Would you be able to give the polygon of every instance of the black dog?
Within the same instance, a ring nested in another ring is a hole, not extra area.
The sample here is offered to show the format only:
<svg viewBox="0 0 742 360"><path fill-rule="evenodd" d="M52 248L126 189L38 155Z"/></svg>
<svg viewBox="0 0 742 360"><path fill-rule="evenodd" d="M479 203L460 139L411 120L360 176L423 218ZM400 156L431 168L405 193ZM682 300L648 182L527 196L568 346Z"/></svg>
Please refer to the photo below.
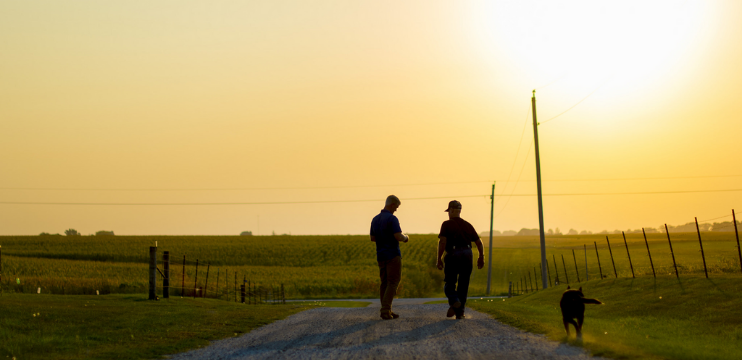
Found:
<svg viewBox="0 0 742 360"><path fill-rule="evenodd" d="M563 318L563 323L568 336L569 336L569 324L571 323L575 326L578 340L582 340L582 327L584 319L585 304L603 304L600 300L585 298L581 286L578 290L572 289L568 286L566 291L564 292L560 301L560 306ZM577 322L573 320L577 318Z"/></svg>

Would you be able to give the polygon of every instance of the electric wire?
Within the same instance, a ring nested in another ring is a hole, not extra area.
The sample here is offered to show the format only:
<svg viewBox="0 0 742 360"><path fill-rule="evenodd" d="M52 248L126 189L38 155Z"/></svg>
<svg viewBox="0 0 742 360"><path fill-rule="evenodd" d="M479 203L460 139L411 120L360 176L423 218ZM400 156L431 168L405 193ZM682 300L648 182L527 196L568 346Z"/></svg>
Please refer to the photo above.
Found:
<svg viewBox="0 0 742 360"><path fill-rule="evenodd" d="M539 125L544 124L557 118L568 112L580 104L595 93L596 92L613 76L611 75L605 80L594 90L586 96L569 108L561 113L545 121L539 122Z"/></svg>

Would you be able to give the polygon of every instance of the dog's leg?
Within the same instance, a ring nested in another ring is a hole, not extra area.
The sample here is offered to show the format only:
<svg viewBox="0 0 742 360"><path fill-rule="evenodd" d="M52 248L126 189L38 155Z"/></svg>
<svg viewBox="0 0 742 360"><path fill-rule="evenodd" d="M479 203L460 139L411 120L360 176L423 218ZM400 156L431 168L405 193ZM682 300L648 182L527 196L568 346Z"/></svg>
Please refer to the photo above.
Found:
<svg viewBox="0 0 742 360"><path fill-rule="evenodd" d="M581 316L577 317L577 322L576 326L577 338L578 340L582 340L582 328L584 320L584 314Z"/></svg>
<svg viewBox="0 0 742 360"><path fill-rule="evenodd" d="M563 322L568 338L570 334L569 325L569 321L565 318L563 318Z"/></svg>

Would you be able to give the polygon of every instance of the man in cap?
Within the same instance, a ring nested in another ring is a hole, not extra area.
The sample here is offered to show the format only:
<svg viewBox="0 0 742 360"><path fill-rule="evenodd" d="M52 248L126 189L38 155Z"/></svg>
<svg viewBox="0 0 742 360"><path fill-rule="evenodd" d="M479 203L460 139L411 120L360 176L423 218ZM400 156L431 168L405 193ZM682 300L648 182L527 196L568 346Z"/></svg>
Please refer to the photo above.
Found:
<svg viewBox="0 0 742 360"><path fill-rule="evenodd" d="M482 269L484 265L484 255L482 242L472 225L460 217L462 206L458 200L449 201L448 208L444 211L448 212L449 220L443 222L440 230L437 257L437 268L444 271L444 291L450 306L447 313L447 318L456 315L456 319L463 319L470 278L473 266L473 254L471 248L471 242L475 242L479 253L477 264L478 269ZM442 258L445 250L446 256Z"/></svg>
<svg viewBox="0 0 742 360"><path fill-rule="evenodd" d="M381 318L385 320L397 319L400 316L392 311L392 302L395 295L401 279L401 252L399 246L399 242L407 243L410 238L401 231L399 220L393 214L401 204L400 200L397 196L391 195L386 198L385 206L378 215L374 217L371 224L370 237L371 241L376 243L377 257L381 280L380 289L381 311Z"/></svg>

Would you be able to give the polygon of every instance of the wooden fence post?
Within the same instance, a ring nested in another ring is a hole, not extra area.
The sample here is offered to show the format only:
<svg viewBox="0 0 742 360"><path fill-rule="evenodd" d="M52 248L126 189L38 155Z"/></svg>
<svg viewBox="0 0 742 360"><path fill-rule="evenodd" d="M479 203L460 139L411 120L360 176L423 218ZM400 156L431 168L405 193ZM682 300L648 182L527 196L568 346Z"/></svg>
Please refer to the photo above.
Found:
<svg viewBox="0 0 742 360"><path fill-rule="evenodd" d="M628 259L629 261L632 274L632 278L635 278L632 261L631 260L629 251L625 235L625 234L622 230L622 235L625 243Z"/></svg>
<svg viewBox="0 0 742 360"><path fill-rule="evenodd" d="M708 278L708 274L706 265L704 252L703 249L700 231L697 219L697 217L694 217L697 230L698 236L701 252L702 257L704 266L704 270L706 278Z"/></svg>
<svg viewBox="0 0 742 360"><path fill-rule="evenodd" d="M600 275L600 279L602 280L603 279L602 268L599 259L599 255L596 242L594 240L594 244L596 252L596 257L598 262Z"/></svg>
<svg viewBox="0 0 742 360"><path fill-rule="evenodd" d="M210 267L210 263L208 263L207 266L206 282L205 285L204 290L202 295L203 297L207 297L208 287L209 271Z"/></svg>
<svg viewBox="0 0 742 360"><path fill-rule="evenodd" d="M679 278L679 274L678 272L676 263L673 250L669 233L669 230L666 224L665 223L666 233L668 240L674 267L676 274L676 278Z"/></svg>
<svg viewBox="0 0 742 360"><path fill-rule="evenodd" d="M197 258L195 270L194 290L194 296L193 294L194 299L196 298L197 294L197 285L198 269L199 261Z"/></svg>
<svg viewBox="0 0 742 360"><path fill-rule="evenodd" d="M739 238L737 226L736 217L734 209L732 209L733 220L735 232L735 237L736 235L738 253L740 262L741 269L742 271L742 248L740 248ZM1 264L0 266L0 274L1 272Z"/></svg>
<svg viewBox="0 0 742 360"><path fill-rule="evenodd" d="M614 260L612 255L612 251L610 246L610 242L609 241L608 236L606 236L607 243L608 245L609 253L611 257L612 262L614 270L614 274L617 279L617 273Z"/></svg>
<svg viewBox="0 0 742 360"><path fill-rule="evenodd" d="M576 261L576 257L575 254L574 249L572 249L574 262L575 264L576 274L578 282L578 283L581 282L580 279L579 275L578 268Z"/></svg>
<svg viewBox="0 0 742 360"><path fill-rule="evenodd" d="M556 262L555 256L553 253L553 260L555 268L555 286L559 284L558 271L557 263Z"/></svg>
<svg viewBox="0 0 742 360"><path fill-rule="evenodd" d="M656 275L655 270L653 266L653 262L651 257L651 253L649 248L647 239L646 234L644 228L642 228L642 230L645 242L647 249L651 267L653 272L653 275L656 279Z"/></svg>
<svg viewBox="0 0 742 360"><path fill-rule="evenodd" d="M567 271L566 268L566 264L562 253L561 256L561 257L563 261L563 268L565 272L565 279L568 284L570 283L568 279Z"/></svg>
<svg viewBox="0 0 742 360"><path fill-rule="evenodd" d="M149 271L149 300L156 300L156 257L157 247L151 246L149 249L150 254Z"/></svg>
<svg viewBox="0 0 742 360"><path fill-rule="evenodd" d="M169 251L164 251L163 256L164 279L163 280L163 298L169 298L170 278L170 266L169 257L170 259Z"/></svg>

